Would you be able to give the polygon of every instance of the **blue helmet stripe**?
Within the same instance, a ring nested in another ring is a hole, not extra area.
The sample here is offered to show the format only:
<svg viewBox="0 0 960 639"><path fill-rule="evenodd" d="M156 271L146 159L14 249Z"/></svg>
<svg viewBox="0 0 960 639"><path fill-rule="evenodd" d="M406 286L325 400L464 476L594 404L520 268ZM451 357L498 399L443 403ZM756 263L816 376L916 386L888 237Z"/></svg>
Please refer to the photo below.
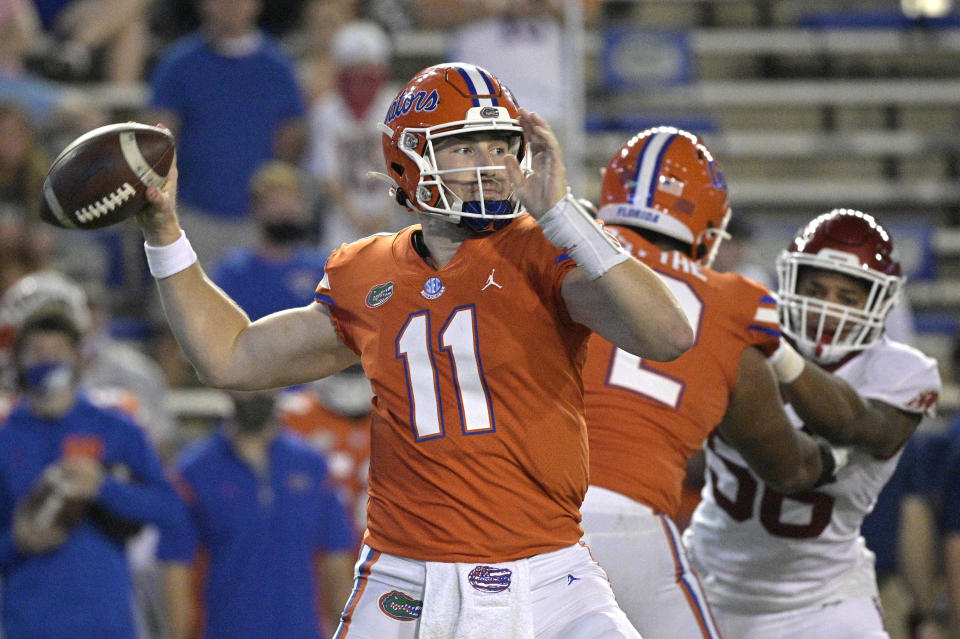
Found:
<svg viewBox="0 0 960 639"><path fill-rule="evenodd" d="M477 93L475 86L468 72L464 68L460 67L455 67L467 84L468 89L471 95L476 95ZM479 106L479 99L473 97L472 101L474 106Z"/></svg>
<svg viewBox="0 0 960 639"><path fill-rule="evenodd" d="M495 95L495 90L490 78L486 72L479 68L477 68L477 71L484 81L488 89L487 93L490 95ZM498 106L497 98L492 98L491 100L493 106Z"/></svg>
<svg viewBox="0 0 960 639"><path fill-rule="evenodd" d="M478 96L485 93L492 96L494 91L492 83L489 77L477 67L473 65L464 65L454 67L465 81L469 92L473 96ZM473 106L498 106L496 98L490 97L472 97ZM476 87L486 85L487 89L485 92Z"/></svg>
<svg viewBox="0 0 960 639"><path fill-rule="evenodd" d="M638 158L635 178L635 188L631 202L648 208L652 206L653 201L656 190L656 181L660 171L664 155L672 140L677 136L673 133L659 132L651 136Z"/></svg>

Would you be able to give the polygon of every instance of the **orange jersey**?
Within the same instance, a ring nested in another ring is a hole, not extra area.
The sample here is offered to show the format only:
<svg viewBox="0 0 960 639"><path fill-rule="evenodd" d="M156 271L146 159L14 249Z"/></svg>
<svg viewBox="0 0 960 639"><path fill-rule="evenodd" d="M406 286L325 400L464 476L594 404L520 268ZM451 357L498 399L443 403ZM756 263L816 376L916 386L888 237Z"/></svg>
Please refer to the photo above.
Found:
<svg viewBox="0 0 960 639"><path fill-rule="evenodd" d="M736 379L740 356L745 347L756 346L769 355L778 345L780 334L775 300L765 287L739 275L702 268L677 251L663 252L629 228L606 226L615 237L639 259L659 273L677 297L696 331L695 345L681 357L668 363L647 361L620 350L598 335L591 338L584 378L590 452L590 483L625 495L673 517L679 508L686 462L723 417Z"/></svg>
<svg viewBox="0 0 960 639"><path fill-rule="evenodd" d="M345 246L331 254L316 299L328 305L342 341L358 353L374 392L366 544L380 551L416 559L439 561L507 561L569 546L580 539L579 507L587 486L587 449L581 372L590 331L570 319L561 296L561 283L575 264L547 241L533 219L524 215L500 231L466 240L449 263L438 271L427 264L412 246L413 226L393 235L373 236Z"/></svg>

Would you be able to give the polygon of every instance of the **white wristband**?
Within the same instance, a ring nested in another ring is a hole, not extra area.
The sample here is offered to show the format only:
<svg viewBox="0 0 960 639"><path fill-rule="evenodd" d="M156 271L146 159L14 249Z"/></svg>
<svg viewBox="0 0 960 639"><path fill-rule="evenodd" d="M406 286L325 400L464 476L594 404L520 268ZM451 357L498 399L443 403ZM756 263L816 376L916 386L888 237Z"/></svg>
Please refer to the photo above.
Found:
<svg viewBox="0 0 960 639"><path fill-rule="evenodd" d="M188 268L197 262L197 256L182 229L180 236L174 243L163 246L151 246L145 242L144 247L149 268L151 275L157 279L162 279L173 275Z"/></svg>
<svg viewBox="0 0 960 639"><path fill-rule="evenodd" d="M620 246L584 209L569 190L563 198L537 221L549 241L556 246L565 250L590 279L597 279L614 266L629 259L629 253Z"/></svg>
<svg viewBox="0 0 960 639"><path fill-rule="evenodd" d="M766 359L779 382L783 384L789 384L796 380L803 371L807 361L786 341L781 338L780 345L776 351Z"/></svg>

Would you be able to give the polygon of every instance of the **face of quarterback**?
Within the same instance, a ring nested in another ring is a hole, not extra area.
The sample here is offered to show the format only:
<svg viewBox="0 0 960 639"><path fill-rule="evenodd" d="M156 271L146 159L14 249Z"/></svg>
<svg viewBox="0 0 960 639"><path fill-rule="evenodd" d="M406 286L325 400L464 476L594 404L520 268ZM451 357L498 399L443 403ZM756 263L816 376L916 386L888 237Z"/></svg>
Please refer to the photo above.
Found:
<svg viewBox="0 0 960 639"><path fill-rule="evenodd" d="M434 151L437 168L442 171L453 171L442 175L443 182L452 192L466 202L473 201L492 201L509 199L512 192L505 169L482 169L478 180L476 169L480 167L503 167L505 156L512 153L510 141L504 136L487 133L479 133L470 135L452 136L434 142Z"/></svg>
<svg viewBox="0 0 960 639"><path fill-rule="evenodd" d="M805 267L799 272L796 287L797 294L829 304L841 305L854 310L865 309L869 289L866 282L854 277L833 271L811 267ZM836 313L829 313L823 319L823 341L829 343L846 336L854 327L850 322L845 322L841 335L835 335L840 319ZM806 331L811 338L815 338L822 317L817 306L811 305L810 311L807 315Z"/></svg>

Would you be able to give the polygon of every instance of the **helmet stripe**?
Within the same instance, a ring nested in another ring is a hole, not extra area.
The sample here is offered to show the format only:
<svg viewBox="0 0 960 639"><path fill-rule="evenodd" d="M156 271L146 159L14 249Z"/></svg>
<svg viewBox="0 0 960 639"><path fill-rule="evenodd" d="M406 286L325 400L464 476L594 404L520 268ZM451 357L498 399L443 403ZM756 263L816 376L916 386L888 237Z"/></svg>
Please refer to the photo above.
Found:
<svg viewBox="0 0 960 639"><path fill-rule="evenodd" d="M653 134L643 149L637 163L636 185L631 202L651 208L656 190L656 182L664 155L671 141L676 137L676 133L662 132Z"/></svg>
<svg viewBox="0 0 960 639"><path fill-rule="evenodd" d="M477 86L484 86L488 89L484 92L490 95L494 93L493 85L487 76L477 67L473 65L464 65L455 67L466 83L469 91L472 96L476 96L481 92L477 90ZM473 106L498 106L496 98L488 98L472 97Z"/></svg>

